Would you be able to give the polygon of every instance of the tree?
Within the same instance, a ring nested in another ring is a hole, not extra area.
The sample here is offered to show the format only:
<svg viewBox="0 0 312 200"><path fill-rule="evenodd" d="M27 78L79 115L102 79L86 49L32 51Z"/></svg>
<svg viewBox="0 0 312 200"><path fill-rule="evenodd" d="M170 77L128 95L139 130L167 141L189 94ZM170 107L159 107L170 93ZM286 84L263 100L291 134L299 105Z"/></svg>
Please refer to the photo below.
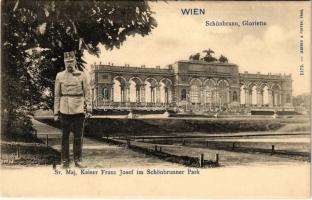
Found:
<svg viewBox="0 0 312 200"><path fill-rule="evenodd" d="M293 104L295 108L298 107L302 107L306 109L308 112L310 109L310 105L311 105L310 101L311 97L310 99L310 94L303 94L295 96L293 98Z"/></svg>
<svg viewBox="0 0 312 200"><path fill-rule="evenodd" d="M142 36L148 35L157 24L146 1L95 1L91 0L87 1L49 1L35 0L31 1L25 0L7 0L2 2L2 71L1 75L2 87L2 110L2 119L5 119L5 123L2 123L2 134L11 131L14 126L12 122L20 122L29 125L27 115L35 108L52 108L53 104L53 100L54 78L58 72L64 69L63 56L63 51L76 51L79 69L83 69L85 63L82 58L85 49L91 54L98 56L100 52L98 44L104 45L107 50L120 47L128 36L138 34ZM34 49L40 49L37 51L31 51ZM17 117L23 115L23 119Z"/></svg>
<svg viewBox="0 0 312 200"><path fill-rule="evenodd" d="M208 50L203 50L204 54L205 53L207 54L200 60L203 60L207 62L213 62L218 60L210 54L212 54L215 52L209 48Z"/></svg>
<svg viewBox="0 0 312 200"><path fill-rule="evenodd" d="M189 56L189 60L199 60L200 58L200 53L197 53Z"/></svg>
<svg viewBox="0 0 312 200"><path fill-rule="evenodd" d="M219 58L219 62L224 63L228 63L228 61L227 57L226 57L221 54L221 56Z"/></svg>

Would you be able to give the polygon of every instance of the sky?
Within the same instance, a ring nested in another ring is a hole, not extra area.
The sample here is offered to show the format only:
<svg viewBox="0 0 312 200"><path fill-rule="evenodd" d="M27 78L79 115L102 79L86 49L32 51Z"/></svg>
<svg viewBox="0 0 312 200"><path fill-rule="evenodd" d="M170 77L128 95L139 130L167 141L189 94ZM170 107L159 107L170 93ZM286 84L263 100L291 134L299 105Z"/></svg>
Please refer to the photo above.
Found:
<svg viewBox="0 0 312 200"><path fill-rule="evenodd" d="M250 73L255 73L259 72L264 74L273 73L292 74L293 84L293 95L297 95L302 93L306 93L310 91L310 42L309 37L310 31L308 21L310 11L309 2L204 2L194 2L186 1L182 2L170 1L165 2L160 1L156 2L149 2L151 10L155 12L153 16L156 20L158 25L150 34L144 37L137 35L133 37L129 36L120 49L107 50L102 46L100 46L101 52L99 58L86 53L84 57L89 67L94 62L106 64L109 62L115 65L123 65L128 64L135 67L143 65L147 67L152 67L159 66L164 67L179 60L187 60L190 55L211 48L215 53L214 57L219 57L221 53L228 58L230 63L238 64L240 73L247 71ZM240 22L244 20L253 21L265 21L268 25L255 27L217 27L205 26L205 20L230 21L236 21ZM302 63L299 50L300 30L300 9L303 9L304 23L304 53ZM181 14L181 8L201 8L205 9L205 15L201 16L190 15L186 16ZM300 75L299 70L300 64L304 64L304 75Z"/></svg>

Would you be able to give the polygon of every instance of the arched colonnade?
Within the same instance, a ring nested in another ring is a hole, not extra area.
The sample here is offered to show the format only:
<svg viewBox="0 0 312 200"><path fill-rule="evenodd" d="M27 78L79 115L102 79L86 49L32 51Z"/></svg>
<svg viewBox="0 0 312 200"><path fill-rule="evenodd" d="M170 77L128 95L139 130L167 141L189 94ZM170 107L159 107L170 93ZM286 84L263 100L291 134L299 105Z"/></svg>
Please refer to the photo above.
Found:
<svg viewBox="0 0 312 200"><path fill-rule="evenodd" d="M103 86L96 89L101 90L99 95L99 91L97 91L98 96L102 99L107 103L115 102L116 103L125 103L148 104L170 104L172 101L172 97L173 85L172 81L168 78L162 78L158 81L156 78L150 77L143 79L139 77L132 77L128 79L122 76L115 76L113 79L112 84L107 85Z"/></svg>
<svg viewBox="0 0 312 200"><path fill-rule="evenodd" d="M245 84L241 84L240 91L240 103L241 105L250 106L256 106L260 107L265 106L273 107L280 106L283 104L282 98L283 98L282 90L280 85L275 83L276 84L259 83L261 84L249 83L243 83Z"/></svg>

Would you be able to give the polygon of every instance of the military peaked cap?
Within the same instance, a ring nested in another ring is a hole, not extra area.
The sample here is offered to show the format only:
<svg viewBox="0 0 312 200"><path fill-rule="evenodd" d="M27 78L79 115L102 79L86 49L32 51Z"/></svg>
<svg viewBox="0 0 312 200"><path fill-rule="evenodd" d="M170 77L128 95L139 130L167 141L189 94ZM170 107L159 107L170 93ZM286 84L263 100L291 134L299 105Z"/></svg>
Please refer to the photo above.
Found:
<svg viewBox="0 0 312 200"><path fill-rule="evenodd" d="M75 55L74 51L69 51L71 52L64 52L64 60L75 60Z"/></svg>

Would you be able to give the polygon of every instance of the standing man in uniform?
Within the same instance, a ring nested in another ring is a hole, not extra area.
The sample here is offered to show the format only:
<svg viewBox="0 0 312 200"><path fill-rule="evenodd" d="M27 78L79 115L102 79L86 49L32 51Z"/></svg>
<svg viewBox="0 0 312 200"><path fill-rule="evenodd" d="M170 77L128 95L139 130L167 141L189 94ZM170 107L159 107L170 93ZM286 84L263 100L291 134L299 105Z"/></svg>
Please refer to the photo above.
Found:
<svg viewBox="0 0 312 200"><path fill-rule="evenodd" d="M64 58L65 70L57 74L55 82L54 109L54 121L60 120L61 124L62 132L61 156L62 164L64 168L68 168L70 163L69 154L69 138L70 132L72 129L74 136L73 148L74 158L74 162L76 167L82 167L81 163L82 149L82 142L84 123L85 117L89 117L91 112L90 91L90 87L85 74L83 72L76 69L76 61L74 52L64 52Z"/></svg>

